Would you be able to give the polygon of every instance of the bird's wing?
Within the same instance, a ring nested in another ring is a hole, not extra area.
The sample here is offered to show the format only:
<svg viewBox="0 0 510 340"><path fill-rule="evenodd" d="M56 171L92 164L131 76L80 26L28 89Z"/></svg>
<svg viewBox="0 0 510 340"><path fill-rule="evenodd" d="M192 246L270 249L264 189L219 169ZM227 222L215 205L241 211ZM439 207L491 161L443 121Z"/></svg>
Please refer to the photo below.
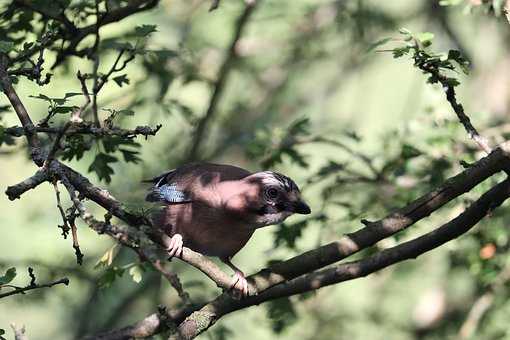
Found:
<svg viewBox="0 0 510 340"><path fill-rule="evenodd" d="M176 169L164 173L152 179L144 182L150 182L155 183L146 197L146 201L153 202L165 202L171 204L175 204L186 203L191 202L191 198L182 190L178 187L177 183L180 178L175 178L177 173Z"/></svg>
<svg viewBox="0 0 510 340"><path fill-rule="evenodd" d="M196 193L194 188L206 186L213 178L218 178L219 181L237 180L247 176L251 173L241 168L228 165L224 165L205 163L191 163L166 172L152 179L144 182L150 182L154 184L146 198L147 201L154 202L165 202L171 204L190 203L193 199L193 193Z"/></svg>

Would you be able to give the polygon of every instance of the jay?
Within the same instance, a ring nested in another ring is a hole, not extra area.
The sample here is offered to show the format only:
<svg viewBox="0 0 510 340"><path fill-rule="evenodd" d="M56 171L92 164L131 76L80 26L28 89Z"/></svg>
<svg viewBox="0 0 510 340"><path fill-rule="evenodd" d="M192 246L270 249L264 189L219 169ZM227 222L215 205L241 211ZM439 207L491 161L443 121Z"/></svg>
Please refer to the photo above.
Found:
<svg viewBox="0 0 510 340"><path fill-rule="evenodd" d="M231 262L231 258L246 244L257 228L280 223L294 213L307 214L311 212L309 206L301 199L299 187L289 178L276 172L266 171L252 173L239 167L227 165L199 163L185 165L162 174L149 181L154 184L146 198L150 202L159 202L163 207L153 215L153 226L161 229L167 237L165 243L169 256L181 256L183 246L208 256L216 256L234 271L232 287L244 296L248 295L248 285L244 273Z"/></svg>

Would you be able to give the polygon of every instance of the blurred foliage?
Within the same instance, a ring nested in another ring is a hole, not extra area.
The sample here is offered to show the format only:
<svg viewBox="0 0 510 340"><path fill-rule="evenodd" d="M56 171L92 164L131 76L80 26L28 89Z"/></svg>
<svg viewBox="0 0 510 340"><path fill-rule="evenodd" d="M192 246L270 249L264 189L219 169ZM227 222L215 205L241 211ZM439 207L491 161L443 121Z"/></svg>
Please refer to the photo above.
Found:
<svg viewBox="0 0 510 340"><path fill-rule="evenodd" d="M236 164L252 169L278 169L296 179L314 211L307 219L293 219L260 232L234 260L249 271L328 242L361 227L360 219L377 219L421 195L481 157L446 102L433 72L427 73L428 83L409 64L377 52L390 46L393 57L410 57L418 69L425 64L448 77L449 84L456 87L475 124L497 143L510 134L506 121L510 100L509 84L497 74L508 74L510 38L503 13L504 1L435 1L383 2L364 0L340 1L262 1L237 46L223 94L208 127L200 159ZM0 18L0 50L15 58L47 46L39 73L13 77L21 96L33 116L48 127L59 126L84 99L76 75L78 69L90 83L104 80L104 90L97 95L99 123L109 128L163 123L163 130L148 141L131 137L76 135L67 138L59 158L98 178L121 200L142 211L143 189L139 182L183 162L196 128L207 110L212 92L244 2L222 0L218 9L208 14L208 1L161 1L159 7L103 28L97 45L93 36L79 44L83 55L62 58L63 41L51 41L65 26L13 1L3 0ZM215 339L240 339L248 335L259 338L440 339L456 337L475 301L492 289L495 281L509 266L508 208L501 207L472 232L423 258L366 278L297 298L275 300L258 310L241 311L224 320L201 337ZM141 266L132 254L80 227L85 264L76 268L70 243L57 238L58 215L51 190L39 189L15 204L2 197L0 223L11 226L0 246L2 250L0 286L16 279L13 267L32 264L47 279L69 274L72 285L0 302L0 329L9 323L26 324L31 339L69 339L132 322L153 311L158 304L178 305L176 294L154 272ZM34 170L24 156L24 140L5 133L8 127L19 124L2 97L0 108L0 158L4 187L30 176ZM472 338L489 339L510 338L507 324L510 313L507 283L481 320ZM430 229L453 217L496 181L493 177L420 224L377 245L380 249ZM35 1L31 2L55 15L64 12L77 24L87 25L95 22L96 1ZM197 303L218 293L206 278L188 267L171 262ZM444 293L443 301L430 300L424 310L417 307L432 287ZM103 12L127 5L127 0L97 1ZM490 92L497 92L499 107ZM44 145L50 147L53 141L49 136ZM267 319L267 327L262 327L261 318ZM27 61L20 68L33 66Z"/></svg>

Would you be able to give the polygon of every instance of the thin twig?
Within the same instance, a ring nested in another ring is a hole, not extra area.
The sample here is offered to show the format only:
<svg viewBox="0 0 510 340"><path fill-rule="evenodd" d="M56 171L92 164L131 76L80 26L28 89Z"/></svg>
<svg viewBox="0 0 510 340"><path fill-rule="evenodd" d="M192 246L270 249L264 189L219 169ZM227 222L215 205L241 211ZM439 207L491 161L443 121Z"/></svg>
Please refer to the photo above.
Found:
<svg viewBox="0 0 510 340"><path fill-rule="evenodd" d="M449 78L444 75L436 68L428 63L417 62L416 64L419 69L426 73L433 75L442 86L447 100L471 139L477 144L479 148L487 154L489 154L492 150L486 138L482 136L472 124L470 119L465 112L462 104L458 102L456 98L455 87L451 83Z"/></svg>
<svg viewBox="0 0 510 340"><path fill-rule="evenodd" d="M62 139L66 134L66 133L70 127L71 127L72 123L71 121L67 121L64 125L64 126L60 128L53 142L52 148L50 150L47 156L44 165L46 168L49 164L55 157L57 153L62 147L61 143Z"/></svg>
<svg viewBox="0 0 510 340"><path fill-rule="evenodd" d="M176 290L179 296L185 304L191 304L190 296L184 289L177 274L167 270L158 258L157 260L151 261L151 265L165 277L173 288Z"/></svg>
<svg viewBox="0 0 510 340"><path fill-rule="evenodd" d="M71 228L70 227L68 223L67 217L61 203L60 194L60 193L56 179L52 182L54 189L55 193L57 202L57 207L61 215L63 221L63 225L59 225L59 228L62 229L62 236L66 239L69 232Z"/></svg>
<svg viewBox="0 0 510 340"><path fill-rule="evenodd" d="M83 263L83 258L84 256L80 248L78 238L77 229L75 221L77 216L75 212L75 209L71 209L70 213L67 215L66 219L68 220L71 230L72 239L73 243L73 247L75 251L75 253L77 264L82 265Z"/></svg>
<svg viewBox="0 0 510 340"><path fill-rule="evenodd" d="M476 128L472 124L470 118L466 115L462 104L458 103L457 101L454 87L448 84L442 83L443 87L445 91L447 101L448 101L464 127L467 132L469 136L479 147L482 150L487 154L491 153L492 148L490 147L487 139L478 132Z"/></svg>
<svg viewBox="0 0 510 340"><path fill-rule="evenodd" d="M69 285L69 279L67 278L62 278L62 279L48 283L44 284L41 284L29 285L25 287L19 288L18 287L12 291L5 293L0 294L0 299L3 298L17 294L23 294L28 291L36 289L44 288L48 288L59 284Z"/></svg>
<svg viewBox="0 0 510 340"><path fill-rule="evenodd" d="M89 93L86 82L86 76L82 74L79 70L77 73L77 78L79 79L81 86L82 92L85 98L85 101L80 108L80 109L75 112L73 112L73 115L72 120L76 123L81 123L82 121L81 116L91 101Z"/></svg>

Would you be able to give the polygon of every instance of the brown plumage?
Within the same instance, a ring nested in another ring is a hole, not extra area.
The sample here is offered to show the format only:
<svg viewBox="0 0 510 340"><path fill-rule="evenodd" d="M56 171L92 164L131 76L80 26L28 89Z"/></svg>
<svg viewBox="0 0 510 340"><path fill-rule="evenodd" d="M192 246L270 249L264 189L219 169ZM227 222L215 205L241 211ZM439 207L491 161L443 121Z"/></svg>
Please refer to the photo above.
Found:
<svg viewBox="0 0 510 340"><path fill-rule="evenodd" d="M280 174L272 172L251 173L244 169L230 165L208 164L189 164L163 174L150 181L155 184L147 196L148 201L162 202L163 207L153 218L154 225L162 230L170 237L167 243L169 254L179 256L184 246L208 256L217 256L237 272L234 286L245 294L247 293L247 284L241 271L230 262L231 258L244 246L257 228L272 224L280 223L293 213L307 214L311 211L306 204L301 201L299 189L292 180Z"/></svg>

